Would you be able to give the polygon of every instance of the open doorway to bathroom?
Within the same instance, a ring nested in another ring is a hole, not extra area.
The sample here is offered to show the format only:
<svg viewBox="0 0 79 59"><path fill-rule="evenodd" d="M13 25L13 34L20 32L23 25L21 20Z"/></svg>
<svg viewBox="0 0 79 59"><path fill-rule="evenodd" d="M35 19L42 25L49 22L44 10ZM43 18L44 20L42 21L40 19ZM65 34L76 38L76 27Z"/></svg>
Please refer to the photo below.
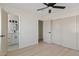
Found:
<svg viewBox="0 0 79 59"><path fill-rule="evenodd" d="M43 21L39 20L38 23L38 40L39 44L41 42L43 42Z"/></svg>
<svg viewBox="0 0 79 59"><path fill-rule="evenodd" d="M19 48L19 17L15 15L9 14L8 15L8 51L14 50Z"/></svg>

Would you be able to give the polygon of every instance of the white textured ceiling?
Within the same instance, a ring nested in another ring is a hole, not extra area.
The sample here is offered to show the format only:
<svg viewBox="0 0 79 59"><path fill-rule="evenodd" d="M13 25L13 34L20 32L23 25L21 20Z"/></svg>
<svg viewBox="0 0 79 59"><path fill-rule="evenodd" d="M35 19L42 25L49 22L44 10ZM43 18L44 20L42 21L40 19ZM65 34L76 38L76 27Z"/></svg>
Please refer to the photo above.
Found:
<svg viewBox="0 0 79 59"><path fill-rule="evenodd" d="M48 12L49 8L46 9L41 11L38 11L36 10L47 6L43 5L45 4L39 3L10 3L8 4L0 4L0 6L1 6L9 7L18 8L24 11L28 11L33 13L37 15L42 17L48 15L49 13ZM73 12L78 9L79 9L79 3L58 3L55 5L62 6L66 6L66 8L64 9L57 9L53 8L55 9L52 8L52 15L54 16L58 16L71 12L69 11L73 11Z"/></svg>

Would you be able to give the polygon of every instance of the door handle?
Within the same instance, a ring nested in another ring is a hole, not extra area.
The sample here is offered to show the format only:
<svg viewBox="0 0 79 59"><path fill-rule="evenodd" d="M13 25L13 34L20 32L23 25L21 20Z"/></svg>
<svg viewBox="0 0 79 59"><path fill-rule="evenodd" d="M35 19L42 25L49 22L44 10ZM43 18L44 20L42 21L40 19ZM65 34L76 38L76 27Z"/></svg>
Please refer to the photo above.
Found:
<svg viewBox="0 0 79 59"><path fill-rule="evenodd" d="M5 35L0 35L0 37L5 37Z"/></svg>
<svg viewBox="0 0 79 59"><path fill-rule="evenodd" d="M50 33L52 32L47 32Z"/></svg>

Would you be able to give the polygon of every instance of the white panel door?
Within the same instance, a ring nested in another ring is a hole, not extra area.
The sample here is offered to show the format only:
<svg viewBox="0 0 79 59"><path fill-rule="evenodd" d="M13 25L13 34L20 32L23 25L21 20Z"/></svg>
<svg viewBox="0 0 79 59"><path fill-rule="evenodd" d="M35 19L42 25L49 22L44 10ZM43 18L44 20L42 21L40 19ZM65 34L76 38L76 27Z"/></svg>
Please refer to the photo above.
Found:
<svg viewBox="0 0 79 59"><path fill-rule="evenodd" d="M1 34L1 8L0 10L0 36ZM1 36L0 38L0 51L1 49Z"/></svg>
<svg viewBox="0 0 79 59"><path fill-rule="evenodd" d="M62 45L62 20L60 19L56 19L58 20L54 20L52 23L52 39L53 43L55 43L61 45Z"/></svg>
<svg viewBox="0 0 79 59"><path fill-rule="evenodd" d="M76 39L77 37L77 50L79 50L79 15L77 16L76 17L76 25L77 23L76 30L77 30L76 33L77 31L76 37L77 35Z"/></svg>
<svg viewBox="0 0 79 59"><path fill-rule="evenodd" d="M44 21L43 24L43 36L44 42L51 43L51 21Z"/></svg>
<svg viewBox="0 0 79 59"><path fill-rule="evenodd" d="M8 43L7 45L8 41L7 43L8 39L7 41L8 37L7 39L8 29L8 17L7 13L3 10L1 8L0 12L1 16L0 14L0 23L1 21L0 26L0 31L1 29L0 34L0 40L1 38L0 43L0 48L1 46L0 51L0 55L6 55L7 53L7 47Z"/></svg>
<svg viewBox="0 0 79 59"><path fill-rule="evenodd" d="M63 46L74 49L76 49L76 17L74 15L73 17L63 18L62 22L63 24L62 23L63 28L62 26L62 31L63 35L62 36L63 42Z"/></svg>

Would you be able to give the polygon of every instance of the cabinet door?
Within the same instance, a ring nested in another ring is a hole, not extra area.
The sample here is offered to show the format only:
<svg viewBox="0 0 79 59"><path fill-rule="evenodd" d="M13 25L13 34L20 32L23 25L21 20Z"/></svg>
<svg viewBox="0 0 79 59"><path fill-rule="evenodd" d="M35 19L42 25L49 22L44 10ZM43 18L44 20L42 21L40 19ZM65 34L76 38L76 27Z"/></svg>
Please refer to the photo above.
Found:
<svg viewBox="0 0 79 59"><path fill-rule="evenodd" d="M76 17L74 15L73 17L63 18L62 23L63 23L62 26L62 31L63 35L62 36L63 42L63 46L74 49L76 49Z"/></svg>
<svg viewBox="0 0 79 59"><path fill-rule="evenodd" d="M58 20L54 20L52 23L52 39L53 43L55 43L61 45L62 45L62 20L60 19L56 19Z"/></svg>

